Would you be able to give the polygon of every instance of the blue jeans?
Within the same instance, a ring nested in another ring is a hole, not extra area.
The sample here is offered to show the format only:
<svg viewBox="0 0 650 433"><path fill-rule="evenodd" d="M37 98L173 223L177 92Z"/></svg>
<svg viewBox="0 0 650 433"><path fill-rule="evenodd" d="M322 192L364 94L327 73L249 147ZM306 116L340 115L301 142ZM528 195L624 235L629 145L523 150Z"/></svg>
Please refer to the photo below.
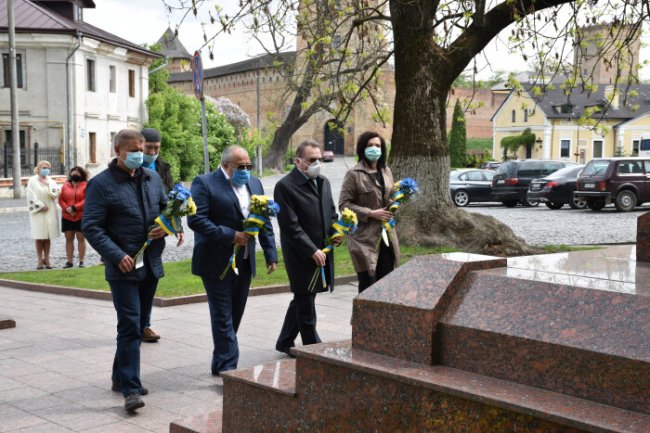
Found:
<svg viewBox="0 0 650 433"><path fill-rule="evenodd" d="M238 341L236 334L242 319L248 297L251 279L250 267L247 260L238 266L241 275L237 276L230 274L224 279L201 277L207 294L210 313L213 342L214 347L211 365L211 369L213 374L236 369L239 357Z"/></svg>
<svg viewBox="0 0 650 433"><path fill-rule="evenodd" d="M140 379L140 352L141 334L146 318L146 314L151 308L152 297L148 294L155 291L159 280L154 277L152 272L148 269L145 278L139 281L109 280L114 306L117 313L117 347L112 370L112 380L121 384L121 390L124 396L141 391L142 387Z"/></svg>

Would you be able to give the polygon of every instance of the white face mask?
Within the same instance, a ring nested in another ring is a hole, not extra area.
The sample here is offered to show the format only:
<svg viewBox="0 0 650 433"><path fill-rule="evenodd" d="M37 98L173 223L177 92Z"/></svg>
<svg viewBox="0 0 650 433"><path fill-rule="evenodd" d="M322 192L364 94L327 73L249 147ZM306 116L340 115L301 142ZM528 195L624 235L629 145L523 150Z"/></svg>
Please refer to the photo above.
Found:
<svg viewBox="0 0 650 433"><path fill-rule="evenodd" d="M309 165L306 173L309 178L313 178L317 177L320 173L321 167L321 162L319 161L315 161L315 162Z"/></svg>

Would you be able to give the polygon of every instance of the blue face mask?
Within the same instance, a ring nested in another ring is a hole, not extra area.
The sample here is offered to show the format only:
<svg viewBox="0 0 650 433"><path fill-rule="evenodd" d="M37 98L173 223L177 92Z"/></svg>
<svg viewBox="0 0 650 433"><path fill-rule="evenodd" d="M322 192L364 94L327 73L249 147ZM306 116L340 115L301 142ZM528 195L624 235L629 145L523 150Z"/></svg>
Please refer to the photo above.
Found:
<svg viewBox="0 0 650 433"><path fill-rule="evenodd" d="M148 166L155 162L158 156L158 154L151 155L149 154L143 154L143 161L146 166Z"/></svg>
<svg viewBox="0 0 650 433"><path fill-rule="evenodd" d="M39 173L41 177L45 177L49 176L51 172L50 169L46 168L41 168L43 169L40 169Z"/></svg>
<svg viewBox="0 0 650 433"><path fill-rule="evenodd" d="M141 166L143 162L143 152L138 151L136 152L127 152L127 156L125 160L123 160L126 167L131 170L134 170Z"/></svg>
<svg viewBox="0 0 650 433"><path fill-rule="evenodd" d="M232 182L235 186L239 187L244 185L249 182L250 176L250 171L248 170L241 170L235 169L233 172L232 178Z"/></svg>
<svg viewBox="0 0 650 433"><path fill-rule="evenodd" d="M372 161L376 161L381 158L382 152L380 147L372 146L365 148L364 153L367 160Z"/></svg>

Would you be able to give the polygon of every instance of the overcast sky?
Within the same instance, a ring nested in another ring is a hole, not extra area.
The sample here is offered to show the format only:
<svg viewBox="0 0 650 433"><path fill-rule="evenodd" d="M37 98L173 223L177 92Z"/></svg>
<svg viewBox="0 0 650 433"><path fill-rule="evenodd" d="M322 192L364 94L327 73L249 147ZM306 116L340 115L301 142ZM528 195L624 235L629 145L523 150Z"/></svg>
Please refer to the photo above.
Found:
<svg viewBox="0 0 650 433"><path fill-rule="evenodd" d="M84 9L84 20L96 26L137 44L154 44L168 27L174 28L183 18L177 14L170 14L161 0L95 0L96 9ZM244 33L240 32L232 35L222 35L217 38L214 48L215 61L210 61L207 49L201 50L204 67L212 67L241 61L264 52L257 43ZM199 20L190 15L182 24L179 33L179 39L191 54L204 44L200 21L208 22L207 5L199 11ZM492 67L506 72L523 71L528 68L520 55L510 54L504 45L493 41L485 51L487 57L493 60ZM218 4L225 10L234 7L236 0L213 0L210 5ZM480 77L486 79L492 75L492 71L479 59ZM646 43L641 52L641 60L650 60L649 37L644 38ZM646 66L640 75L644 79L650 79L650 67ZM208 28L214 30L215 25Z"/></svg>

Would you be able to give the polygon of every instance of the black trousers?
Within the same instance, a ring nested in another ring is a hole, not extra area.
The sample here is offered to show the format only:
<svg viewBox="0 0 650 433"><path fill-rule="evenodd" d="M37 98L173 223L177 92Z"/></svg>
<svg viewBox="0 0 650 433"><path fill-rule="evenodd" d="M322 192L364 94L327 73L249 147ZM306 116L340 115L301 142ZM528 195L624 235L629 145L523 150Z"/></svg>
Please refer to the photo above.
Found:
<svg viewBox="0 0 650 433"><path fill-rule="evenodd" d="M294 298L290 303L286 314L281 332L276 344L277 350L287 350L295 345L295 339L300 333L303 345L315 344L322 342L316 330L316 324L317 318L315 308L315 301L316 293L312 293L304 294L294 293Z"/></svg>
<svg viewBox="0 0 650 433"><path fill-rule="evenodd" d="M374 277L367 272L357 272L358 280L358 292L360 293L392 271L394 269L395 261L394 255L391 247L386 245L382 240L380 243L380 249L377 264Z"/></svg>

